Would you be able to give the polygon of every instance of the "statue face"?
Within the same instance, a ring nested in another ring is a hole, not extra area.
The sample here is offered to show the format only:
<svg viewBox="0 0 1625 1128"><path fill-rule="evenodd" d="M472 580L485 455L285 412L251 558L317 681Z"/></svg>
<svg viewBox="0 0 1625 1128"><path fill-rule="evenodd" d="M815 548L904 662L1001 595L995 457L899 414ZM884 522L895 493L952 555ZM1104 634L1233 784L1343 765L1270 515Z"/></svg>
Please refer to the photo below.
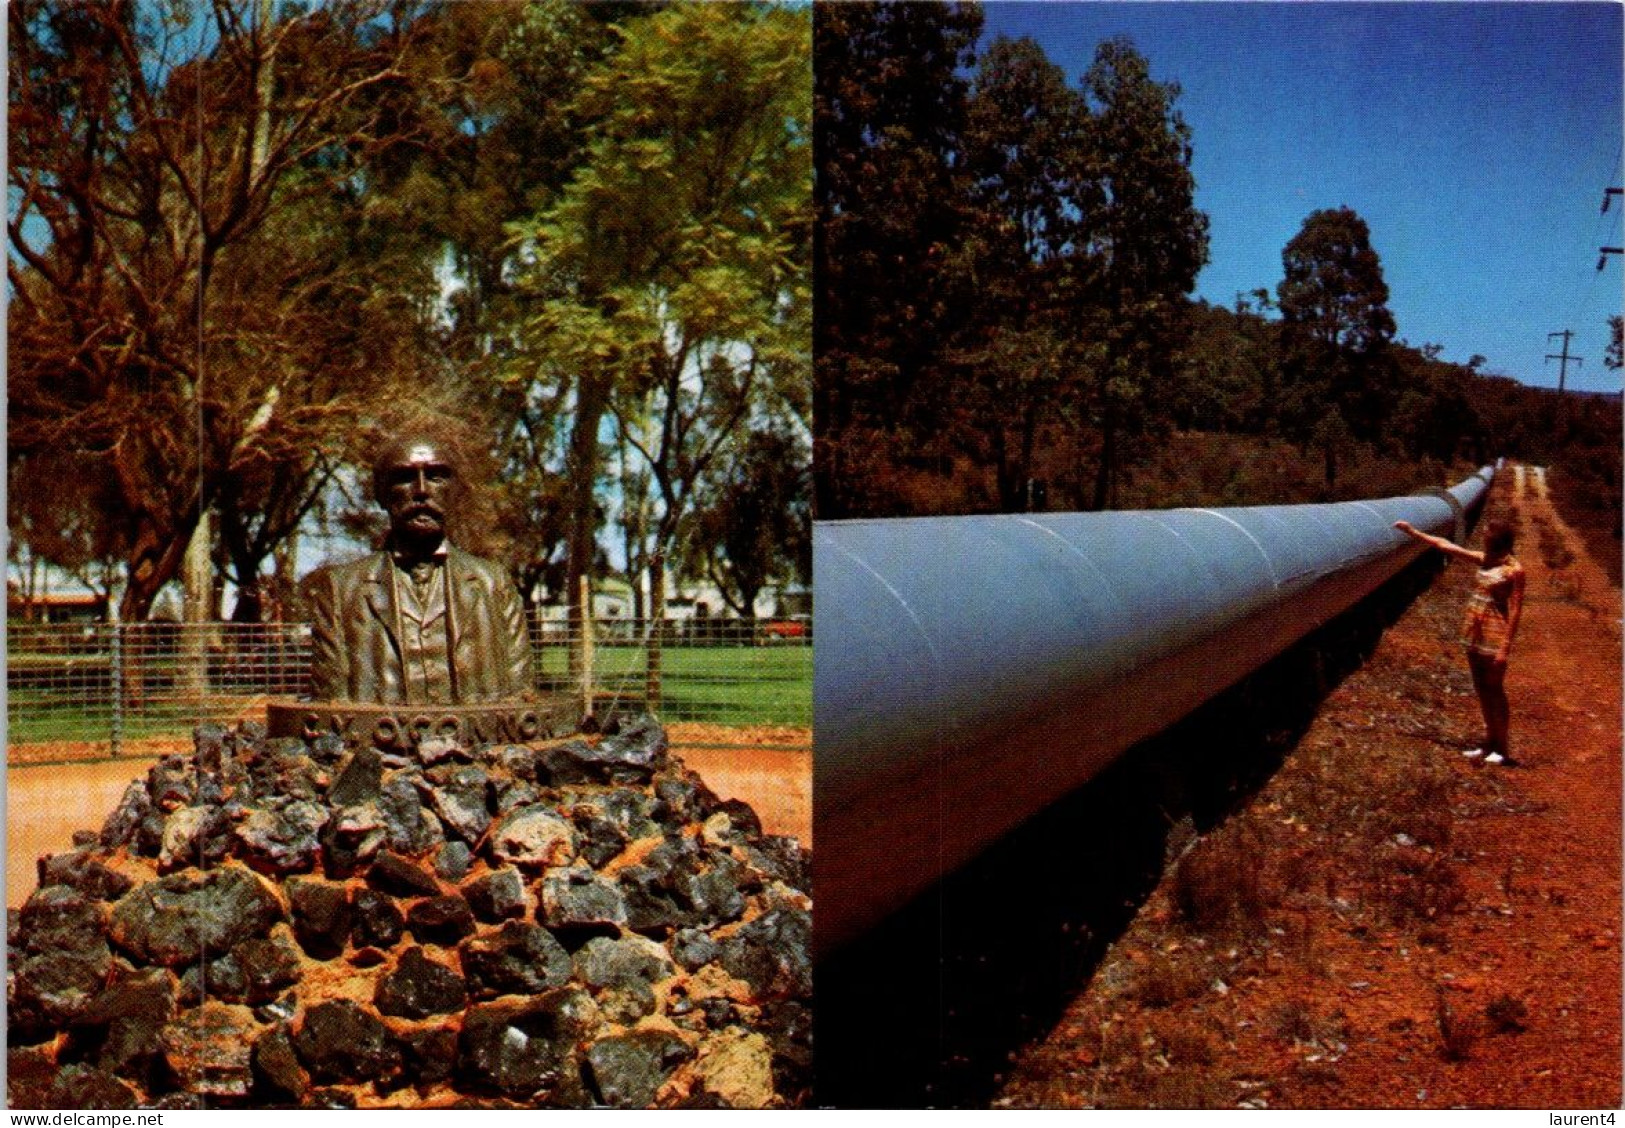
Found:
<svg viewBox="0 0 1625 1128"><path fill-rule="evenodd" d="M391 449L380 461L375 471L378 499L390 515L392 532L420 541L444 537L448 496L455 473L451 465L431 442L413 441Z"/></svg>

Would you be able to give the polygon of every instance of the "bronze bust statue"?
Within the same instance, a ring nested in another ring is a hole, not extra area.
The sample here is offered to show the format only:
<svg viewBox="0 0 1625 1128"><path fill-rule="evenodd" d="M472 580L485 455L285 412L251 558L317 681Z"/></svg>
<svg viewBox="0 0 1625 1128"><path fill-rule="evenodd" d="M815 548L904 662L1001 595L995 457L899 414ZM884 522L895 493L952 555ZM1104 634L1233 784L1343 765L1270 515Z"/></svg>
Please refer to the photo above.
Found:
<svg viewBox="0 0 1625 1128"><path fill-rule="evenodd" d="M457 469L443 444L416 433L389 444L374 463L374 498L389 512L390 530L384 549L352 563L322 568L306 580L305 592L313 630L311 692L314 699L387 705L446 705L520 700L532 696L529 647L518 592L501 568L449 545L446 535L447 512Z"/></svg>

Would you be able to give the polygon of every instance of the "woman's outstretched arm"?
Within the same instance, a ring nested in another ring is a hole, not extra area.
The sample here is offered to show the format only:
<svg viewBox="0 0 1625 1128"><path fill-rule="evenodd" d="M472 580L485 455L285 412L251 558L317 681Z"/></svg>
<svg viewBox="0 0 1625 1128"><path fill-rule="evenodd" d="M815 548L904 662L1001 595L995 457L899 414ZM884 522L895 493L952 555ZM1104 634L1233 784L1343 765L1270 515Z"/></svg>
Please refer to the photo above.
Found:
<svg viewBox="0 0 1625 1128"><path fill-rule="evenodd" d="M1455 557L1477 564L1482 565L1485 558L1483 553L1465 548L1445 538L1427 534L1417 529L1408 522L1402 520L1394 523L1395 528L1428 545Z"/></svg>

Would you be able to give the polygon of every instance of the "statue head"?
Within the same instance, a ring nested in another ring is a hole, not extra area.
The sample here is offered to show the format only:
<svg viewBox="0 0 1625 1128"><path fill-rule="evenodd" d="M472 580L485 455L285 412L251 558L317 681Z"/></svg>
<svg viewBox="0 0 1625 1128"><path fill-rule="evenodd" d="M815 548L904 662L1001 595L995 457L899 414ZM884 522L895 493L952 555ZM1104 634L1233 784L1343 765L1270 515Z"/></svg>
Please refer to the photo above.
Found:
<svg viewBox="0 0 1625 1128"><path fill-rule="evenodd" d="M421 433L408 433L386 445L374 461L374 498L389 513L392 543L399 549L431 552L444 539L450 495L456 476L454 459L445 444Z"/></svg>

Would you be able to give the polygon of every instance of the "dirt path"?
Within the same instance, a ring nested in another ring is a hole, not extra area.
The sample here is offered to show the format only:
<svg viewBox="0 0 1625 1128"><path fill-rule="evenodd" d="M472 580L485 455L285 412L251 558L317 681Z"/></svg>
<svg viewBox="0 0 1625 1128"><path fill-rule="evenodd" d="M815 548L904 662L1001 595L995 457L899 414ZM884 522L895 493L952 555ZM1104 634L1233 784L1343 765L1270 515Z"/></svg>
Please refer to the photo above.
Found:
<svg viewBox="0 0 1625 1128"><path fill-rule="evenodd" d="M19 907L36 886L36 860L42 855L71 849L74 831L99 829L131 780L144 776L159 756L76 763L11 765L6 777L6 906ZM766 833L795 835L805 846L812 847L810 733L805 729L783 728L731 729L718 726L675 723L667 728L679 757L721 797L743 799L755 809Z"/></svg>
<svg viewBox="0 0 1625 1128"><path fill-rule="evenodd" d="M1481 766L1459 755L1482 731L1456 636L1472 570L1455 565L1391 628L1367 664L1332 693L1288 762L1245 809L1208 835L1167 876L1048 1037L1023 1051L996 1104L1007 1106L1118 1107L1618 1107L1621 1100L1621 597L1553 510L1540 469L1516 467L1496 484L1485 521L1515 513L1521 520L1517 554L1530 574L1526 610L1508 673L1517 769Z"/></svg>

